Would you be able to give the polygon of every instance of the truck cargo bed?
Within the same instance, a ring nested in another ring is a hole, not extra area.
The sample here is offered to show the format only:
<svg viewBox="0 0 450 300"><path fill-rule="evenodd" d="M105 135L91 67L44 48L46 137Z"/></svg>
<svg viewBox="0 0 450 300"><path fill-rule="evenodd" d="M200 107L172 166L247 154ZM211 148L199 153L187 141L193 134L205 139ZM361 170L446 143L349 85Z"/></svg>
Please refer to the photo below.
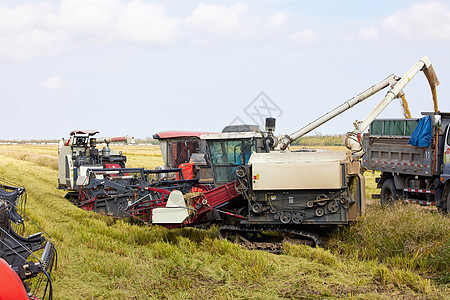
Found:
<svg viewBox="0 0 450 300"><path fill-rule="evenodd" d="M435 159L434 152L434 144L430 147L419 147L408 144L409 136L371 136L367 134L364 137L364 148L366 152L363 158L363 166L370 170L426 176L440 175L442 157L438 152ZM443 138L439 137L439 143L443 142ZM433 169L433 163L437 164Z"/></svg>

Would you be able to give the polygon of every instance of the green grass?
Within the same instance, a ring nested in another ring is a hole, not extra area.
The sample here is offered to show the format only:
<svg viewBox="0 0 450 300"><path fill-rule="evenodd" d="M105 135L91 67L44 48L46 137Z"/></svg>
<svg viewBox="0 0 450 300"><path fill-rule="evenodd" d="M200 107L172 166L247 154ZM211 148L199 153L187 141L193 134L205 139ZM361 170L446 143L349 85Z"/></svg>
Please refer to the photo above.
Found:
<svg viewBox="0 0 450 300"><path fill-rule="evenodd" d="M25 186L29 194L27 214L51 234L59 253L58 269L53 272L54 292L55 299L273 299L280 298L325 299L353 299L420 298L441 299L450 294L448 279L449 245L449 218L432 211L413 206L400 206L393 209L383 209L374 202L369 202L367 216L358 223L336 229L326 240L324 247L316 249L300 245L286 245L281 255L243 249L236 245L217 238L217 229L201 230L190 228L170 230L157 226L148 227L128 220L117 220L79 209L63 198L64 192L57 190L57 170L38 158L43 155L56 156L56 146L27 146L12 148L0 145L0 175ZM121 149L130 159L131 165L152 168L163 163L154 146L136 147L129 146ZM367 173L367 193L374 193L373 174ZM48 149L54 149L55 154L48 153ZM29 233L37 230L29 226ZM21 151L28 156L20 156Z"/></svg>
<svg viewBox="0 0 450 300"><path fill-rule="evenodd" d="M431 278L446 284L450 284L450 240L449 236L450 224L448 217L442 215L435 211L426 210L416 207L402 204L398 204L392 207L384 208L377 206L371 207L362 221L352 226L341 228L328 240L327 247L335 253L345 255L360 260L375 260L382 263L388 267L411 271L417 271L421 274L426 274Z"/></svg>

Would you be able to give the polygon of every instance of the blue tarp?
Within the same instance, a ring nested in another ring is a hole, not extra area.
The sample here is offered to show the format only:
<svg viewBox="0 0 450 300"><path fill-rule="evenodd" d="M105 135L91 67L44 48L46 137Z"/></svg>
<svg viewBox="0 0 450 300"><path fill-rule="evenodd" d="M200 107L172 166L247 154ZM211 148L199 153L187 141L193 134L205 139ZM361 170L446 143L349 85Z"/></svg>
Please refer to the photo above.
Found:
<svg viewBox="0 0 450 300"><path fill-rule="evenodd" d="M432 121L431 116L425 116L419 120L419 122L415 129L411 135L408 143L414 146L423 147L429 147L431 146L432 136Z"/></svg>

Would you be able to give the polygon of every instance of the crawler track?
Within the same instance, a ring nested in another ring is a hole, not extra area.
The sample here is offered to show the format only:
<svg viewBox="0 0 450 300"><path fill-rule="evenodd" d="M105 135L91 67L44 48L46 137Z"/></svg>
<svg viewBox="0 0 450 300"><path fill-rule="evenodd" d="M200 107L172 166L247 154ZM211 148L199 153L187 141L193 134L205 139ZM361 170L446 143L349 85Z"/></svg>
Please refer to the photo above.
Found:
<svg viewBox="0 0 450 300"><path fill-rule="evenodd" d="M222 239L227 239L236 243L247 249L267 251L271 253L280 253L283 248L283 243L287 242L297 244L304 244L316 247L322 243L322 239L316 234L311 232L300 230L279 226L259 226L255 227L237 226L225 225L220 227L219 232L219 237ZM274 236L264 233L269 233L271 232L281 232L283 235Z"/></svg>

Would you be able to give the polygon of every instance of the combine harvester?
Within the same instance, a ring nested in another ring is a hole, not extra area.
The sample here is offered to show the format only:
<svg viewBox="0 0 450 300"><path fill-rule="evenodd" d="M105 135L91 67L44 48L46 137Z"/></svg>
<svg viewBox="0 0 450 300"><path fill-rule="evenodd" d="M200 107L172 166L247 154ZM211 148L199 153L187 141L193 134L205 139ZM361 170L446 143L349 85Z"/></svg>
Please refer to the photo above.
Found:
<svg viewBox="0 0 450 300"><path fill-rule="evenodd" d="M277 138L273 134L275 127L275 119L267 118L265 132L256 131L251 128L237 132L226 128L222 134L200 136L206 143L206 159L211 168L216 188L186 200L176 191L171 192L168 200L164 206L160 204L151 211L151 223L169 227L192 226L206 219L201 216L209 211L219 212L220 235L234 240L250 248L261 249L277 252L281 244L264 241L262 232L275 231L280 232L288 240L298 238L301 242L318 245L321 241L318 233L329 228L355 221L357 217L365 213L365 181L360 169L360 160L363 155L361 134L366 128L387 106L395 98L404 98L403 89L419 71L423 70L434 92L438 82L436 76L428 58L423 56L402 78L393 75L344 103L332 111L289 136L285 135ZM367 116L363 121L355 123L355 130L348 134L346 144L353 153L309 150L286 151L290 143L390 85L391 88L383 99Z"/></svg>
<svg viewBox="0 0 450 300"><path fill-rule="evenodd" d="M26 201L26 190L4 180L0 185L0 299L15 299L19 300L26 299L45 299L48 295L48 299L52 299L52 284L50 274L54 265L56 266L57 253L53 244L45 238L43 232L41 232L25 237L19 235L24 232L25 223L25 219L29 219L24 212Z"/></svg>
<svg viewBox="0 0 450 300"><path fill-rule="evenodd" d="M121 172L125 169L126 156L110 148L110 143L134 143L134 137L127 136L119 137L98 138L94 137L99 131L79 130L71 132L68 140L61 139L58 148L58 189L67 190L66 198L70 200L80 208L120 217L125 217L123 214L124 209L128 206L128 202L122 197L117 197L117 195L127 193L127 186L134 185L135 183L146 182L145 174L138 169L127 169L127 173ZM97 144L106 144L102 149L97 149Z"/></svg>
<svg viewBox="0 0 450 300"><path fill-rule="evenodd" d="M402 90L421 69L426 74L433 89L436 85L436 77L427 57L423 57L402 78L392 75L291 135L274 136L275 118L267 118L265 132L253 125L230 126L225 128L222 133L201 135L198 150L192 151L191 158L197 156L198 165L192 158L193 169L208 166L211 174L199 172L197 178L187 180L211 180L211 189L195 195L187 196L186 192L193 190L164 189L164 180L155 180L160 188L155 188L147 178L129 188L130 194L116 194L129 204L124 210L126 214L134 216L149 224L157 224L169 228L206 225L216 223L220 225L220 235L250 248L279 252L282 239L318 246L321 242L320 234L332 227L347 224L365 213L365 179L361 172L360 160L363 155L361 133L386 107L393 99L403 97ZM388 86L390 90L377 107L361 122L356 123L355 130L348 134L346 144L352 152L308 150L291 151L287 150L292 142ZM167 174L178 162L169 165L168 150L162 143L161 149L167 165L156 172ZM92 174L98 174L97 170L88 170L83 177L92 179ZM108 186L100 180L96 189ZM266 233L273 231L281 234L272 234L267 237ZM181 181L183 172L178 167Z"/></svg>
<svg viewBox="0 0 450 300"><path fill-rule="evenodd" d="M77 130L71 132L68 140L61 139L58 149L58 188L69 191L65 197L82 209L121 218L128 217L133 217L144 221L147 217L141 206L137 207L133 203L140 203L144 200L156 202L161 202L168 192L176 189L186 193L192 191L193 186L198 184L199 180L193 176L185 166L193 166L187 163L191 156L198 152L199 133L161 133L161 149L167 165L154 170L149 170L142 168L126 168L127 156L110 148L110 143L124 143L129 144L134 143L134 137L129 136L101 138L94 137L99 131ZM206 190L210 186L198 185L195 191ZM105 145L100 149L96 147L101 144ZM180 167L172 168L172 164Z"/></svg>

